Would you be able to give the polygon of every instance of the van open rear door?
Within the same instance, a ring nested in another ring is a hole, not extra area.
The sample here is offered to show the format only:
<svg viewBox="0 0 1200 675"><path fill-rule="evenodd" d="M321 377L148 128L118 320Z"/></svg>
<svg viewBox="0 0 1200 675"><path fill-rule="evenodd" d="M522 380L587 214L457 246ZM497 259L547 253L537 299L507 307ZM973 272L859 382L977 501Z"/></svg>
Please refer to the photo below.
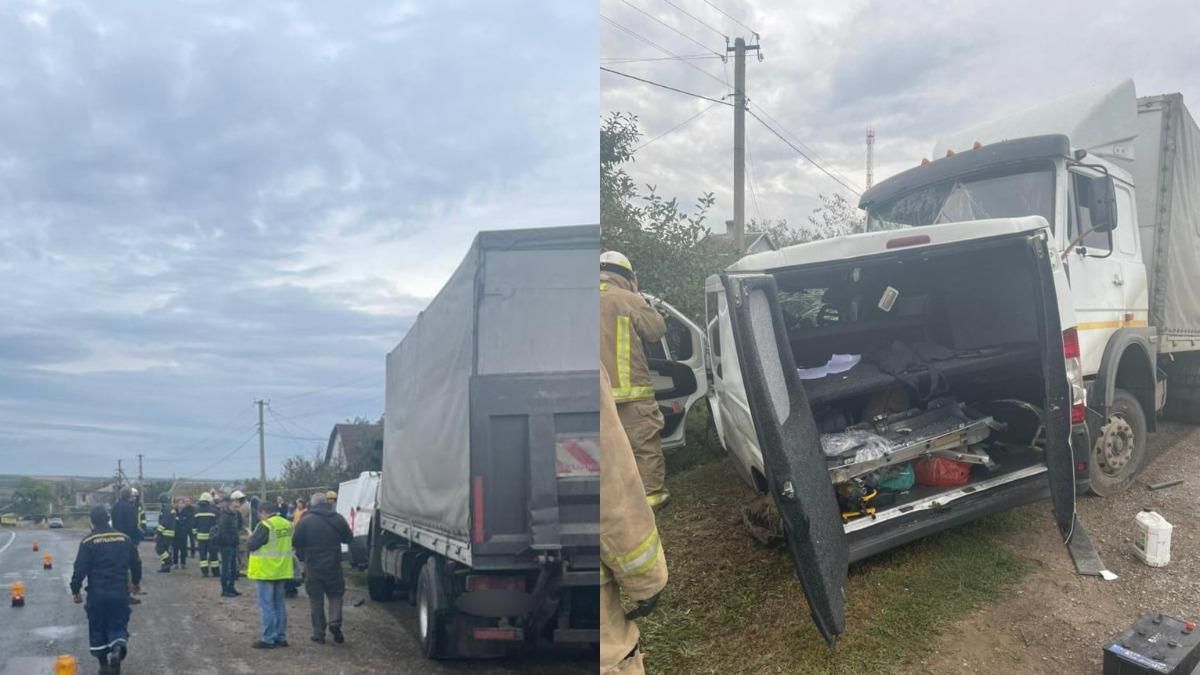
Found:
<svg viewBox="0 0 1200 675"><path fill-rule="evenodd" d="M769 488L785 525L786 538L815 623L830 645L844 629L845 619L843 588L847 575L849 555L837 500L804 389L800 382L777 301L775 279L768 275L724 276L735 342L760 447Z"/></svg>

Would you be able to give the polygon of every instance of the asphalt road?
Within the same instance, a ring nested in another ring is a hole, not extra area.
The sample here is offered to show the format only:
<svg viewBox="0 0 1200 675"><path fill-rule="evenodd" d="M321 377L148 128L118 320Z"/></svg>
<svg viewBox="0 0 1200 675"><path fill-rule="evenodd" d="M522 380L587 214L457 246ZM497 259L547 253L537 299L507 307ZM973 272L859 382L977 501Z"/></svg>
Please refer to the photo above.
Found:
<svg viewBox="0 0 1200 675"><path fill-rule="evenodd" d="M365 599L365 589L347 588L345 613L346 645L319 645L308 641L308 602L304 593L287 601L290 648L262 651L249 648L260 627L253 585L242 578L237 585L245 595L234 599L220 598L217 580L202 577L193 560L186 570L178 570L159 575L151 542L144 542L140 549L144 570L142 603L134 607L130 627L130 655L121 671L126 675L152 674L223 675L410 673L505 675L523 673L548 675L595 673L597 666L595 652L543 651L521 660L434 663L421 656L415 630L415 611L405 603L376 604ZM47 675L56 656L68 653L79 658L81 674L98 672L97 662L88 655L86 621L83 607L72 603L68 587L75 554L83 532L67 530L0 529L0 580L5 597L12 581L19 579L26 583L26 607L10 608L6 600L0 608L0 675ZM42 570L42 555L48 552L54 557L53 570ZM36 538L42 550L33 553L30 546Z"/></svg>

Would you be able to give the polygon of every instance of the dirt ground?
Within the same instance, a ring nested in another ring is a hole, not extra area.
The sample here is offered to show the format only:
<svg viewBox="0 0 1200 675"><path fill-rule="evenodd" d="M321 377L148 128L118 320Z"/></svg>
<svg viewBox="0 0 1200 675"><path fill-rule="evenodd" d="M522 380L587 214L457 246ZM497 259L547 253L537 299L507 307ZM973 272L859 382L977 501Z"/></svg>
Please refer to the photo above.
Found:
<svg viewBox="0 0 1200 675"><path fill-rule="evenodd" d="M1200 615L1200 428L1160 422L1159 431L1149 436L1150 453L1155 457L1132 489L1117 498L1080 497L1076 508L1105 564L1120 577L1113 581L1076 575L1070 557L1059 541L1046 502L1027 507L1034 525L1006 535L1001 544L1031 562L1033 569L1010 598L977 610L942 630L930 654L913 671L931 673L993 672L1069 674L1101 672L1102 646L1142 614L1153 611L1194 619ZM1171 562L1166 568L1150 568L1135 557L1132 542L1136 532L1135 516L1142 509L1154 509L1173 524ZM1150 492L1145 485L1175 478L1186 478L1185 484Z"/></svg>
<svg viewBox="0 0 1200 675"><path fill-rule="evenodd" d="M131 625L133 653L123 673L173 672L194 675L251 675L317 673L331 675L366 673L466 673L496 675L514 673L595 673L597 656L570 650L541 652L527 659L506 661L432 662L421 656L416 635L415 609L403 602L380 604L367 600L365 588L348 587L344 611L345 645L312 643L307 598L302 589L298 598L287 599L289 648L259 651L249 647L258 635L260 625L253 583L239 578L238 589L245 594L237 598L221 598L217 580L202 577L194 565L166 574L157 574L151 545L143 544L141 551L147 575L143 603L136 608ZM176 664L178 670L141 670L144 662ZM170 628L149 624L166 621Z"/></svg>

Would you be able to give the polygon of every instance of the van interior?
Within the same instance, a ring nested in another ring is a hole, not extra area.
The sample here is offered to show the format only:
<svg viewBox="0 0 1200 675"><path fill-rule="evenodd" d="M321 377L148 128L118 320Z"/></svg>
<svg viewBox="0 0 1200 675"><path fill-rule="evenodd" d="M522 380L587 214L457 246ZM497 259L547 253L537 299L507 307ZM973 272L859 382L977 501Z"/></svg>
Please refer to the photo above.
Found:
<svg viewBox="0 0 1200 675"><path fill-rule="evenodd" d="M774 271L777 296L793 358L816 426L847 532L870 527L941 494L991 488L1045 466L1043 428L1045 399L1038 283L1027 239L996 241L993 246L903 250L866 260L803 266Z"/></svg>

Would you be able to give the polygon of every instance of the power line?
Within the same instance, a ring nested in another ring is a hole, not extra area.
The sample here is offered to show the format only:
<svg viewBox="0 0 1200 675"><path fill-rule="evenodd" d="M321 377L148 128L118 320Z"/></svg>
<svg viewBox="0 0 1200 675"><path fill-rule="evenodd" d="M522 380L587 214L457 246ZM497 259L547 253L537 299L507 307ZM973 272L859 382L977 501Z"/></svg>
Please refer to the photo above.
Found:
<svg viewBox="0 0 1200 675"><path fill-rule="evenodd" d="M601 57L601 62L608 64L641 63L644 62L656 62L676 60L708 60L722 58L719 56L708 54L701 54L697 55L682 55L678 57Z"/></svg>
<svg viewBox="0 0 1200 675"><path fill-rule="evenodd" d="M378 394L373 396L360 399L354 399L343 402L334 407L325 407L321 409L290 415L279 417L277 419L288 421L316 415L326 414L345 406L372 401L379 401Z"/></svg>
<svg viewBox="0 0 1200 675"><path fill-rule="evenodd" d="M686 65L700 73L721 83L721 81L709 72L684 59L677 54L649 39L624 26L601 13L601 19L607 22L616 28L640 41L653 47L661 52Z"/></svg>
<svg viewBox="0 0 1200 675"><path fill-rule="evenodd" d="M723 32L697 17L693 14L675 4L669 0L662 0L667 4L724 38L728 44L729 38L730 37Z"/></svg>
<svg viewBox="0 0 1200 675"><path fill-rule="evenodd" d="M296 436L270 433L266 433L267 436L274 438L293 440L310 441L324 441L328 439L317 437Z"/></svg>
<svg viewBox="0 0 1200 675"><path fill-rule="evenodd" d="M765 222L763 218L756 192L756 181L754 177L753 164L754 163L749 143L746 143L747 161L747 173L749 180L749 185L756 213L761 227L765 227Z"/></svg>
<svg viewBox="0 0 1200 675"><path fill-rule="evenodd" d="M719 53L687 34L656 17L652 14L634 5L627 0L621 0L621 2L630 7L654 21L706 50L723 58L725 55Z"/></svg>
<svg viewBox="0 0 1200 675"><path fill-rule="evenodd" d="M733 105L725 101L713 98L660 83L601 66L599 70L638 81L647 84L683 94L715 103L731 106Z"/></svg>
<svg viewBox="0 0 1200 675"><path fill-rule="evenodd" d="M770 114L768 110L756 103L757 109L777 128L789 136L802 149L809 155L821 163L828 163L828 161L812 148L801 141L798 135L790 130L777 119ZM834 171L841 179L848 182L852 182L850 179L836 171Z"/></svg>
<svg viewBox="0 0 1200 675"><path fill-rule="evenodd" d="M814 166L833 180L852 193L860 196L860 192L849 186L844 181L833 174L821 164L808 155L780 133L768 124L752 110L745 111L782 141Z"/></svg>
<svg viewBox="0 0 1200 675"><path fill-rule="evenodd" d="M658 140L683 127L716 107L718 103L713 104L696 113L682 122L650 139L646 142L633 149L631 152L635 153L648 146Z"/></svg>
<svg viewBox="0 0 1200 675"><path fill-rule="evenodd" d="M759 34L751 28L726 12L719 7L708 0L703 0L703 2L740 26L753 34L756 39L759 39Z"/></svg>
<svg viewBox="0 0 1200 675"><path fill-rule="evenodd" d="M230 458L244 447L248 443L253 439L257 437L257 430L256 430L248 436L241 443L228 453L217 460L202 470L188 476L182 478L179 480L189 480L200 476L206 473Z"/></svg>
<svg viewBox="0 0 1200 675"><path fill-rule="evenodd" d="M314 440L328 440L328 438L321 438L317 433L312 431L297 423L291 422L287 422L276 413L269 405L267 409L273 419L288 432L296 436L303 434L308 434L309 439ZM300 434L296 434L298 429Z"/></svg>

